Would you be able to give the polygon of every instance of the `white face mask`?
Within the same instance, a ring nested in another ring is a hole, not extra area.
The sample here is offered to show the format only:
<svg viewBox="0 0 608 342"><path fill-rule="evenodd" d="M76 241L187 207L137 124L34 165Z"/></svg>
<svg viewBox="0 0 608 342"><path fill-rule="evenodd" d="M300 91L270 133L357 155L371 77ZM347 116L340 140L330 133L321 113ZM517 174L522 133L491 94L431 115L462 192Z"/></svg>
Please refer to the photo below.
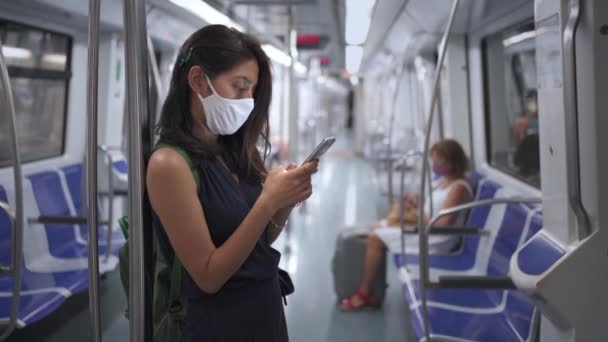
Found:
<svg viewBox="0 0 608 342"><path fill-rule="evenodd" d="M243 99L227 99L220 96L214 88L209 78L205 75L210 88L213 94L205 98L198 94L197 95L203 106L206 118L207 126L214 134L221 135L230 135L236 133L246 121L253 110L255 101L251 98Z"/></svg>

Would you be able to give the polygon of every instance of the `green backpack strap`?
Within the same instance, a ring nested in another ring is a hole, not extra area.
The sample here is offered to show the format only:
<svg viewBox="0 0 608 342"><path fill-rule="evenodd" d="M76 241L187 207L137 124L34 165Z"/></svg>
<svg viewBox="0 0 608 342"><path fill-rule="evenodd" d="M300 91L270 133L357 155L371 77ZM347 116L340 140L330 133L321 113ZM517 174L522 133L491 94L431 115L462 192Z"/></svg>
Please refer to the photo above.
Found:
<svg viewBox="0 0 608 342"><path fill-rule="evenodd" d="M169 301L172 304L177 303L180 297L182 278L182 269L183 267L177 256L174 256L171 271L170 278ZM155 150L162 148L168 148L172 149L180 154L184 159L187 163L192 173L197 189L200 187L200 180L198 170L195 168L191 159L187 152L183 149L177 146L163 143L156 144Z"/></svg>

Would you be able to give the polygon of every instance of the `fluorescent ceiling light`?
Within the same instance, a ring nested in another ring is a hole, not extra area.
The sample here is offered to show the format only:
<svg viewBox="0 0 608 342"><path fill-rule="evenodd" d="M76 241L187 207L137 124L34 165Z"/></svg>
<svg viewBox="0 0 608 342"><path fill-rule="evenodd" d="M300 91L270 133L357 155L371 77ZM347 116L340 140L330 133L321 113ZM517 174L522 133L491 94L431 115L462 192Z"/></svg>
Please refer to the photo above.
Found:
<svg viewBox="0 0 608 342"><path fill-rule="evenodd" d="M503 40L503 46L509 46L522 42L526 40L531 39L536 37L536 32L534 31L526 31L528 32L524 32Z"/></svg>
<svg viewBox="0 0 608 342"><path fill-rule="evenodd" d="M346 0L346 16L345 39L347 44L354 45L359 45L365 43L371 22L372 11L375 1L376 0Z"/></svg>
<svg viewBox="0 0 608 342"><path fill-rule="evenodd" d="M6 59L17 60L27 60L32 58L32 54L30 50L29 49L21 48L10 46L2 46L2 52L3 54Z"/></svg>
<svg viewBox="0 0 608 342"><path fill-rule="evenodd" d="M308 68L303 64L301 62L297 61L294 66L296 73L303 75L307 73L308 72Z"/></svg>
<svg viewBox="0 0 608 342"><path fill-rule="evenodd" d="M363 48L360 46L346 46L346 67L347 71L351 74L358 74L361 64L363 55Z"/></svg>
<svg viewBox="0 0 608 342"><path fill-rule="evenodd" d="M263 44L262 47L264 51L268 56L269 58L278 63L285 66L291 66L292 61L290 56L273 45L269 44Z"/></svg>
<svg viewBox="0 0 608 342"><path fill-rule="evenodd" d="M201 0L169 0L173 3L191 12L201 18L209 24L221 24L230 27L232 27L240 31L243 31L243 27L239 25L230 18L221 12L217 10L205 2Z"/></svg>

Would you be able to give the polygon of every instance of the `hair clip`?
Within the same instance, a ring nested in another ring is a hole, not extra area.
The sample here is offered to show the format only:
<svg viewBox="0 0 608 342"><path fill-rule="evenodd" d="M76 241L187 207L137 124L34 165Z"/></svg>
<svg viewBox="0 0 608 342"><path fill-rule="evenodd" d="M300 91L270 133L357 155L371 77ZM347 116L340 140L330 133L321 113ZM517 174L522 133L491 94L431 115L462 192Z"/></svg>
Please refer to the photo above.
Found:
<svg viewBox="0 0 608 342"><path fill-rule="evenodd" d="M186 64L190 61L192 54L192 48L189 48L187 52L182 57L180 61L179 65L182 66Z"/></svg>

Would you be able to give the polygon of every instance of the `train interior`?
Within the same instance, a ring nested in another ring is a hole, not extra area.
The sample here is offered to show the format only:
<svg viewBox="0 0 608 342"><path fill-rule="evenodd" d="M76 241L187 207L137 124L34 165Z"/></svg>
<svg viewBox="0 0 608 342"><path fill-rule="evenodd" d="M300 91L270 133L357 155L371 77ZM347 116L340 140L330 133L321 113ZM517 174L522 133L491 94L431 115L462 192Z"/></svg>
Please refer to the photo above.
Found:
<svg viewBox="0 0 608 342"><path fill-rule="evenodd" d="M151 142L181 44L196 30L208 24L223 24L257 36L272 62L273 77L268 167L304 160L324 137L336 136L336 143L321 159L312 197L294 210L287 226L273 247L282 253L280 267L290 273L296 289L284 306L291 342L436 341L525 342L608 341L602 313L608 308L607 237L601 226L608 215L603 209L608 187L608 157L602 151L607 97L603 93L608 84L607 1L595 0L102 0L98 14L96 87L91 87L93 0L0 0L0 341L100 341L134 341L133 325L126 317L127 300L120 281L119 250L126 241L117 219L129 213L135 184L134 128L137 124L144 146ZM467 177L473 189L473 200L457 210L467 213L465 223L451 231L432 228L432 221L450 213L435 207L431 221L400 237L420 244L416 251L386 252L386 294L381 308L353 313L341 311L334 285L336 238L354 229L368 229L369 223L384 218L395 200L410 192L429 198L434 177L429 165L429 146L447 137L459 142L470 160ZM436 253L428 246L430 239L441 234L460 237L460 248L449 253ZM91 206L98 208L97 229L91 231L87 214ZM97 173L96 194L85 180L93 168ZM142 79L144 97L136 96L134 78ZM100 302L100 315L93 315L91 295ZM91 124L91 102L97 111L97 123ZM97 140L90 143L91 132L96 132Z"/></svg>

